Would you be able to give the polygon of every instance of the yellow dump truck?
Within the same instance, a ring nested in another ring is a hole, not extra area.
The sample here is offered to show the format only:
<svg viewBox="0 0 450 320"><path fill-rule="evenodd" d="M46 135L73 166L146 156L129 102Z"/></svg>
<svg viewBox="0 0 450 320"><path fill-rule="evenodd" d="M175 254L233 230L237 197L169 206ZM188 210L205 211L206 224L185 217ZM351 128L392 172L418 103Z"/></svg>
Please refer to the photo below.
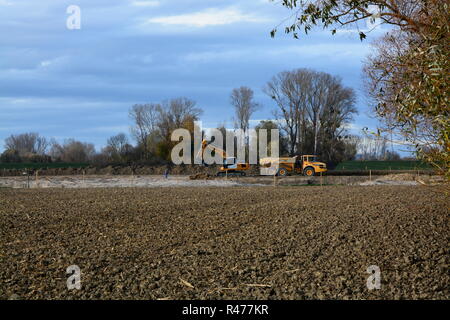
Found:
<svg viewBox="0 0 450 320"><path fill-rule="evenodd" d="M300 156L275 158L268 157L260 159L260 166L264 168L270 168L274 169L274 173L279 176L286 176L289 174L302 174L306 176L313 176L318 173L327 171L326 164L322 162L317 162L317 156L313 155L304 155Z"/></svg>

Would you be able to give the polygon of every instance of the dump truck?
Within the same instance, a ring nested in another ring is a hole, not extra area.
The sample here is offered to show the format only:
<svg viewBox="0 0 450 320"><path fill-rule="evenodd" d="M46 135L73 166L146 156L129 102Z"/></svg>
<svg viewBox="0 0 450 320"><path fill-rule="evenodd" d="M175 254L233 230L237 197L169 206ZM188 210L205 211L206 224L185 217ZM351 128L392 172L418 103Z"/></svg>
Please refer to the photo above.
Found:
<svg viewBox="0 0 450 320"><path fill-rule="evenodd" d="M264 168L270 168L274 170L274 174L278 176L286 176L290 174L302 174L306 176L313 176L319 173L328 171L325 163L317 161L317 156L313 155L303 155L301 156L287 157L273 158L269 157L260 159L260 166Z"/></svg>
<svg viewBox="0 0 450 320"><path fill-rule="evenodd" d="M249 163L243 162L238 161L236 157L229 157L226 152L222 149L215 146L206 140L203 140L197 157L201 157L203 163L203 154L206 149L209 149L219 155L223 160L222 166L216 174L218 176L232 175L245 176L250 167Z"/></svg>

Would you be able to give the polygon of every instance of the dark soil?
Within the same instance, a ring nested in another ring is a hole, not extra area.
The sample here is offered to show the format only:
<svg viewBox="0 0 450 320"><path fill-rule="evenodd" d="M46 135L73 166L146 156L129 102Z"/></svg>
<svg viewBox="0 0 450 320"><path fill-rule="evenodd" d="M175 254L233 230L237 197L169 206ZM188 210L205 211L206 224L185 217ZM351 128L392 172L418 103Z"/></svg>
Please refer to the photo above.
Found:
<svg viewBox="0 0 450 320"><path fill-rule="evenodd" d="M345 187L330 187L171 188L149 189L61 189L22 190L0 189L0 299L34 299L333 299L449 299L449 234L448 196L433 187L403 187L397 186ZM81 290L68 290L66 268L77 264L81 269ZM381 289L369 291L366 286L369 275L366 271L371 264L381 268Z"/></svg>

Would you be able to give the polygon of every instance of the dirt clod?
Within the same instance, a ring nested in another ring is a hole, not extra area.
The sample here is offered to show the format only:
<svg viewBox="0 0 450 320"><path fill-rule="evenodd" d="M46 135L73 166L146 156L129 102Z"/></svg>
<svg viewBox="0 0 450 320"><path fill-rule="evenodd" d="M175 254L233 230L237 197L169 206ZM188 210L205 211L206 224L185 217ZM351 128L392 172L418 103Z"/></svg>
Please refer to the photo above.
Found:
<svg viewBox="0 0 450 320"><path fill-rule="evenodd" d="M213 180L214 178L214 176L204 173L196 173L198 174L190 175L189 178L191 180Z"/></svg>

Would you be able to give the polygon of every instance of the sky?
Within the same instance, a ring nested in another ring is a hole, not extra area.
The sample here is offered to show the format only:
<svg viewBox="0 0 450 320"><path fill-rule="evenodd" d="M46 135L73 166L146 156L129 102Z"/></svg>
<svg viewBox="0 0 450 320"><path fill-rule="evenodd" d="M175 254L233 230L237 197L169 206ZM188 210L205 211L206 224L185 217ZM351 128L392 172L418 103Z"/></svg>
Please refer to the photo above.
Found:
<svg viewBox="0 0 450 320"><path fill-rule="evenodd" d="M187 97L194 100L205 111L201 117L204 127L215 127L221 124L232 127L233 110L229 98L232 88L243 86L252 88L261 107L252 117L253 126L263 119L272 119L275 105L262 91L266 83L279 72L301 68L309 68L341 77L344 84L355 89L358 95L357 108L359 112L350 127L351 133L359 133L364 126L375 130L377 123L371 116L361 84L362 76L362 62L370 51L370 42L386 31L380 27L369 33L367 40L360 42L357 30L347 29L334 35L320 28L298 40L283 34L283 22L293 13L280 5L280 1L258 0L11 0L0 0L0 114L0 152L4 147L4 139L12 134L36 132L59 141L70 138L93 143L98 150L104 146L107 138L120 132L129 133L130 122L127 111L133 104L157 102L176 97ZM80 29L68 29L67 21L71 14L66 11L71 4L80 7ZM280 24L280 29L275 38L270 38L270 31Z"/></svg>

